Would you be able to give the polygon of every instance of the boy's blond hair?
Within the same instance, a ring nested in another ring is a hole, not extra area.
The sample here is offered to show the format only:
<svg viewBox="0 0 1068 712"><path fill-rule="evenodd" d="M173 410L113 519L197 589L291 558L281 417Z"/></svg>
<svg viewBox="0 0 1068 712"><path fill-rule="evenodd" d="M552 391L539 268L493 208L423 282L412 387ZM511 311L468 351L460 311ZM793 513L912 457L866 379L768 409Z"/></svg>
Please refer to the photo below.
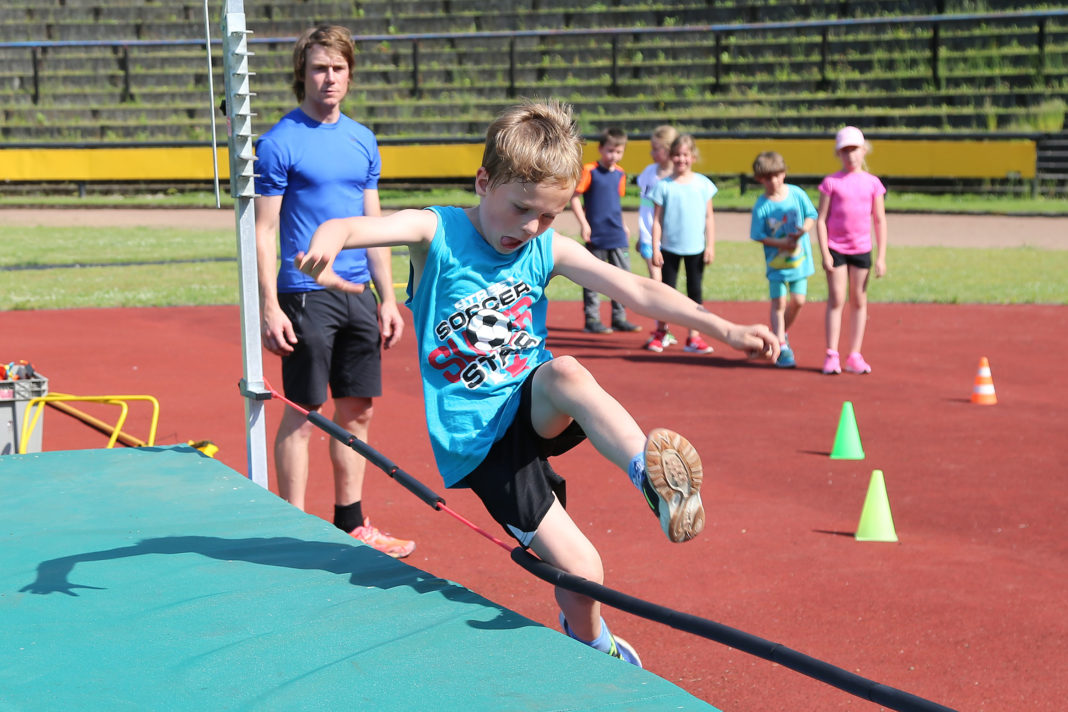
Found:
<svg viewBox="0 0 1068 712"><path fill-rule="evenodd" d="M650 137L650 142L664 148L670 148L671 145L678 136L678 131L673 125L662 125L655 128Z"/></svg>
<svg viewBox="0 0 1068 712"><path fill-rule="evenodd" d="M544 183L562 186L576 185L582 173L582 139L572 115L571 106L553 99L539 102L527 101L503 110L488 128L482 164L488 175L490 187L516 182L537 184Z"/></svg>
<svg viewBox="0 0 1068 712"><path fill-rule="evenodd" d="M787 172L787 166L784 157L776 151L766 151L759 154L754 161L753 166L753 175L758 178Z"/></svg>

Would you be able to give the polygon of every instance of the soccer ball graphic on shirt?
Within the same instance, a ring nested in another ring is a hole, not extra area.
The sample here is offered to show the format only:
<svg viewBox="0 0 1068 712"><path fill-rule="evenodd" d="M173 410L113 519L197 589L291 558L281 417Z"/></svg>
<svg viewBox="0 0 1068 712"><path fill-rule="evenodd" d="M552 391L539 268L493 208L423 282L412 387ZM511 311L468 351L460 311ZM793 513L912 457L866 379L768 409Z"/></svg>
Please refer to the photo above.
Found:
<svg viewBox="0 0 1068 712"><path fill-rule="evenodd" d="M496 350L508 343L510 336L512 323L507 315L491 309L481 309L472 316L467 327L466 334L468 342L478 351L484 353Z"/></svg>
<svg viewBox="0 0 1068 712"><path fill-rule="evenodd" d="M804 262L803 244L799 241L795 248L791 250L780 248L775 256L767 265L773 269L786 270L799 268ZM771 217L767 218L767 224L772 237L783 237L797 231L800 222L795 214L788 214L777 220Z"/></svg>

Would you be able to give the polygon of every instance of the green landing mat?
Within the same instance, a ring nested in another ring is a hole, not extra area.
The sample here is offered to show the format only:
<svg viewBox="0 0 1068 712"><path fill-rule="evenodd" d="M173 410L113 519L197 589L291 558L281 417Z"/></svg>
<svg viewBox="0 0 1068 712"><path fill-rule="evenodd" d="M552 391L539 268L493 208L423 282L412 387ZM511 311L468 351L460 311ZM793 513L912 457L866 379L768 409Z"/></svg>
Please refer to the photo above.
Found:
<svg viewBox="0 0 1068 712"><path fill-rule="evenodd" d="M0 710L317 710L475 710L715 710L664 679L604 655L452 583L392 559L340 533L328 523L298 511L224 465L186 446L0 455Z"/></svg>

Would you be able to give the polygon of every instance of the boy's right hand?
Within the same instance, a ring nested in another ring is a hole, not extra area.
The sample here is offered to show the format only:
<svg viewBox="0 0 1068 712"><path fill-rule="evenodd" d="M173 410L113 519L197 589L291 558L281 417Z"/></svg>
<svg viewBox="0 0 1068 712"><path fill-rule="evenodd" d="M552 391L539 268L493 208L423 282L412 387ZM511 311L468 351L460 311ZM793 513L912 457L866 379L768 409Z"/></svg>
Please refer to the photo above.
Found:
<svg viewBox="0 0 1068 712"><path fill-rule="evenodd" d="M333 258L323 254L298 252L294 259L294 266L303 273L314 278L318 284L326 288L351 293L363 293L365 285L351 282L340 277L332 268Z"/></svg>

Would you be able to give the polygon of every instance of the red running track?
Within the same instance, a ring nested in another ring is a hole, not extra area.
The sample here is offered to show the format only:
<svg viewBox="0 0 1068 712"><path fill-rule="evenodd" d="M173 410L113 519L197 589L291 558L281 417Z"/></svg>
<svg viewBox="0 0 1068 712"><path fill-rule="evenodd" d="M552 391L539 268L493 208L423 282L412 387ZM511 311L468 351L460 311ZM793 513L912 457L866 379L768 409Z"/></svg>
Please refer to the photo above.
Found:
<svg viewBox="0 0 1068 712"><path fill-rule="evenodd" d="M646 428L666 425L694 441L706 463L706 531L694 541L676 546L667 542L636 492L586 444L556 460L557 469L569 479L570 511L602 552L609 587L754 633L869 678L962 710L1061 710L1068 693L1068 616L1064 615L1068 562L1064 437L1066 382L1063 358L1068 309L1055 306L873 305L864 354L875 369L871 376L821 376L823 304L809 304L790 335L801 367L791 372L748 361L722 347L709 356L642 352L643 334L590 336L580 331L580 305L561 302L550 307L550 345L557 354L574 353ZM246 470L237 307L0 312L1 359L30 359L50 380L50 390L80 395L151 394L162 402L159 444L211 438L220 448L218 459L241 472ZM764 660L609 610L610 625L638 648L648 668L728 712L877 709L873 705ZM555 607L548 586L523 572L499 549L442 513L434 511L377 471L369 471L364 502L376 525L419 543L409 563L456 582L547 625L555 625ZM413 338L409 334L385 359L386 394L377 403L370 444L447 498L448 505L494 533L499 532L470 492L441 490L425 433ZM852 540L872 469L882 469L900 543L859 543ZM51 409L45 415L44 450L103 447L103 436ZM852 401L867 460L829 460L842 402ZM314 453L309 512L327 518L333 505L324 436ZM981 356L989 357L999 404L977 407L968 401ZM711 304L711 308L736 321L765 321L765 304ZM134 408L128 433L143 439L148 419ZM265 355L267 379L279 382L277 360ZM267 403L268 426L273 432L281 403Z"/></svg>

